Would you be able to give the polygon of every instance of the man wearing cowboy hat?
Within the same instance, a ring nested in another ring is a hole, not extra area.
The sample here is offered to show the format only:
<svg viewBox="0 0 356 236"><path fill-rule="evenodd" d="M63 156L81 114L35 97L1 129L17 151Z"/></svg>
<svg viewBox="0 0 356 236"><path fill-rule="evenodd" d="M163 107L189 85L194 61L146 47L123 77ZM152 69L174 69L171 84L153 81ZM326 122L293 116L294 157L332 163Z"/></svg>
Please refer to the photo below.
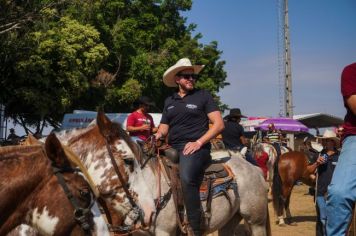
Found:
<svg viewBox="0 0 356 236"><path fill-rule="evenodd" d="M345 67L341 76L341 92L343 97L344 105L347 111L344 121L342 136L342 148L337 166L336 167L330 184L328 188L327 209L326 208L327 222L326 230L327 235L335 236L346 235L347 230L352 217L352 213L356 199L356 119L356 62Z"/></svg>
<svg viewBox="0 0 356 236"><path fill-rule="evenodd" d="M190 227L195 236L202 236L201 227L201 209L199 189L203 179L204 171L209 165L211 161L210 150L210 140L220 133L224 127L223 121L219 110L212 96L208 91L194 88L198 77L199 72L203 69L204 65L192 65L188 58L182 58L177 63L166 70L163 76L163 81L166 86L171 87L177 87L177 91L171 96L166 99L159 128L155 136L158 138L168 135L168 143L179 152L179 170L183 193L184 202ZM209 120L212 124L209 130Z"/></svg>
<svg viewBox="0 0 356 236"><path fill-rule="evenodd" d="M7 138L6 140L10 142L15 145L16 144L18 144L20 136L19 138L19 136L15 134L15 130L14 128L10 128L10 133Z"/></svg>
<svg viewBox="0 0 356 236"><path fill-rule="evenodd" d="M150 106L154 106L154 103L150 98L145 96L142 96L134 102L134 107L135 111L130 114L127 119L127 127L126 129L133 138L135 140L139 139L145 141L152 133L156 131L156 130L152 116L148 113Z"/></svg>
<svg viewBox="0 0 356 236"><path fill-rule="evenodd" d="M317 221L317 235L326 235L326 230L325 228L327 220L326 211L326 203L327 189L331 181L334 170L338 161L339 154L338 149L341 140L337 137L335 132L331 130L325 130L323 136L317 138L322 143L323 149L320 153L321 155L318 157L317 162L319 165L317 171L318 176L317 179L316 195Z"/></svg>
<svg viewBox="0 0 356 236"><path fill-rule="evenodd" d="M247 117L241 114L241 110L238 108L233 108L232 110L231 108L229 115L225 116L224 119L224 124L225 128L222 133L222 137L225 147L230 150L240 152L243 148L247 146L247 141L244 134L244 128L239 124L241 120L242 117ZM254 165L258 166L258 165L255 159L247 152L245 155L247 161Z"/></svg>

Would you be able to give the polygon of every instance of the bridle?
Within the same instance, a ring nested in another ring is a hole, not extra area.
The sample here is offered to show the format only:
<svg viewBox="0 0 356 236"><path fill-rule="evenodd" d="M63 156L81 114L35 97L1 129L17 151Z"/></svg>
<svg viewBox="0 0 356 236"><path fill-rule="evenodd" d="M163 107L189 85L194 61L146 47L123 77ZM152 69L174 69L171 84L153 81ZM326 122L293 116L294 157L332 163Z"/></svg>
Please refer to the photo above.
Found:
<svg viewBox="0 0 356 236"><path fill-rule="evenodd" d="M91 209L94 203L92 195L91 198L91 202L88 207L84 208L78 205L78 199L73 195L68 186L62 174L68 172L72 173L76 172L80 172L80 170L76 168L70 168L72 167L64 168L59 168L52 165L52 169L57 178L58 182L61 186L65 193L68 199L74 208L74 217L77 223L79 224L83 231L85 235L91 235L92 222L91 220L92 216Z"/></svg>
<svg viewBox="0 0 356 236"><path fill-rule="evenodd" d="M127 197L132 208L131 212L133 212L129 215L130 219L134 222L130 225L125 225L115 226L108 224L109 230L119 234L122 235L127 235L139 230L143 230L148 231L150 227L151 221L149 225L146 225L144 221L144 214L143 210L139 207L135 200L135 199L130 192L128 185L124 184L125 182L124 178L120 171L118 166L113 155L113 153L109 143L109 135L103 135L108 153L116 174L118 177L122 187ZM140 225L136 226L139 221Z"/></svg>

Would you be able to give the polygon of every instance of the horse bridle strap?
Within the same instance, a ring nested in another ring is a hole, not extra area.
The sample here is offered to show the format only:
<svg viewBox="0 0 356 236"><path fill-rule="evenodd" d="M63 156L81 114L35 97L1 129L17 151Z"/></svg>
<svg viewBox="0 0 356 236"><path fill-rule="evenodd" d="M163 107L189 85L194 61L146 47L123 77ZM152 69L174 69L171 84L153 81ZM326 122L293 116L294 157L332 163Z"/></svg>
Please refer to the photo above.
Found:
<svg viewBox="0 0 356 236"><path fill-rule="evenodd" d="M126 186L124 178L122 175L119 169L114 157L109 144L109 140L108 136L104 136L105 138L106 147L108 151L109 155L110 158L115 171L118 177L122 187L133 209L137 214L138 212L138 217L140 220L142 226L146 226L145 225L143 217L143 212L139 206L136 203L132 195L129 190L127 184ZM127 232L127 230L132 230L133 226L129 226L130 228L125 227L124 232ZM136 218L137 219L132 219L135 221L138 219ZM120 228L122 227L120 226L119 226Z"/></svg>
<svg viewBox="0 0 356 236"><path fill-rule="evenodd" d="M62 172L73 172L78 171L78 170L71 168L61 169L54 166L52 166L53 171L57 178L58 182L61 186L65 193L68 199L71 203L75 210L74 211L74 217L76 220L80 225L86 235L90 235L91 225L90 221L87 219L90 219L91 210L90 210L93 204L93 202L90 204L88 208L83 208L79 206L77 199L72 193L69 189L67 184L63 177Z"/></svg>

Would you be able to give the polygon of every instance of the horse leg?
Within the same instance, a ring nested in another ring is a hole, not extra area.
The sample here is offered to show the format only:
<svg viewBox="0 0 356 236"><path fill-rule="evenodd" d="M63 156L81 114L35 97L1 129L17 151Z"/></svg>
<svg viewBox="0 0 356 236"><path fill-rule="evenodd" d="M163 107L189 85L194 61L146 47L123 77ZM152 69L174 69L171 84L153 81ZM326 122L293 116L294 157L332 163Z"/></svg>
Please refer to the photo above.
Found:
<svg viewBox="0 0 356 236"><path fill-rule="evenodd" d="M290 217L289 202L290 198L292 189L293 188L293 184L285 184L283 187L281 199L283 203L278 212L278 225L281 226L286 226L286 224L284 220L284 213L286 214L286 218L288 218L289 215ZM285 211L284 210L285 208Z"/></svg>
<svg viewBox="0 0 356 236"><path fill-rule="evenodd" d="M297 224L297 223L292 221L292 216L290 210L290 196L292 195L289 195L286 201L285 207L286 217L287 224L288 224L292 226L296 226Z"/></svg>
<svg viewBox="0 0 356 236"><path fill-rule="evenodd" d="M236 213L222 228L218 230L218 232L219 236L232 235L234 235L236 229L242 219L242 216L238 213Z"/></svg>

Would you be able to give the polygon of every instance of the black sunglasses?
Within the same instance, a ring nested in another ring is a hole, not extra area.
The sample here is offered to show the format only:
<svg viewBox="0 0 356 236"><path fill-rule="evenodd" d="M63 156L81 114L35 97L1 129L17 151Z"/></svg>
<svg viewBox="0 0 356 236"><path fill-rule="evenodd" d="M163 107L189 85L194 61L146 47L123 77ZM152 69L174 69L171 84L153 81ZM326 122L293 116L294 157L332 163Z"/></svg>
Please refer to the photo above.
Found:
<svg viewBox="0 0 356 236"><path fill-rule="evenodd" d="M196 80L198 80L199 76L198 74L184 74L178 73L177 76L181 77L187 80L191 79Z"/></svg>

